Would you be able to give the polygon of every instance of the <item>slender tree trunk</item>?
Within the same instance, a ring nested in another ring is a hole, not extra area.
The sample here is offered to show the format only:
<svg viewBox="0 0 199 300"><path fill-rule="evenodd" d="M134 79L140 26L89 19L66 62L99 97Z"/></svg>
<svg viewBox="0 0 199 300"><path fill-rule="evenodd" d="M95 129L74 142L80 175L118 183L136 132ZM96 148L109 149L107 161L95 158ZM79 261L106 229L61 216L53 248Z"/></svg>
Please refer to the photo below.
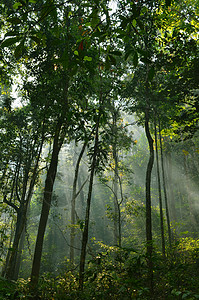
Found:
<svg viewBox="0 0 199 300"><path fill-rule="evenodd" d="M6 256L6 260L2 270L2 274L1 272L2 277L6 277L5 275L6 273L10 258L11 252L12 251L8 251ZM8 248L9 250L12 246L12 243L14 238L15 232L15 228L14 228L16 225L17 224L13 225L14 221L13 218L11 224L11 229L9 243Z"/></svg>
<svg viewBox="0 0 199 300"><path fill-rule="evenodd" d="M119 180L118 161L118 152L117 148L118 140L118 134L117 125L118 113L117 109L114 108L113 112L112 113L113 122L112 127L113 140L112 147L113 151L114 171L113 185L114 201L114 243L115 245L119 245L121 248L121 216L119 199L118 194Z"/></svg>
<svg viewBox="0 0 199 300"><path fill-rule="evenodd" d="M8 258L7 263L4 274L5 277L11 280L17 280L18 278L19 269L20 265L20 260L18 256L20 256L19 245L23 231L24 231L27 213L28 207L30 203L37 176L39 162L43 146L44 139L44 135L40 144L38 147L38 152L35 164L33 171L31 180L29 186L28 191L27 191L28 181L29 177L27 172L26 176L24 178L22 199L18 199L20 200L20 205L18 208L9 201L5 200L4 200L6 203L14 208L17 214L17 220L15 230L14 238L12 246L12 250L11 253L8 253ZM30 165L29 168L30 170Z"/></svg>
<svg viewBox="0 0 199 300"><path fill-rule="evenodd" d="M86 254L86 250L88 239L88 234L90 215L90 210L92 193L94 176L96 164L97 155L98 151L98 139L99 121L99 117L98 115L98 120L96 125L96 129L95 140L93 156L90 173L90 177L88 193L86 211L85 222L82 237L82 242L80 260L79 279L79 287L82 291L83 287L84 275L85 264Z"/></svg>
<svg viewBox="0 0 199 300"><path fill-rule="evenodd" d="M39 276L40 268L42 252L44 237L46 227L50 209L53 189L53 187L57 171L59 153L63 142L63 138L59 141L61 129L61 124L62 123L58 122L57 127L55 134L53 143L53 147L51 159L45 182L43 201L40 219L37 236L34 255L31 274L31 286L33 289L37 287Z"/></svg>
<svg viewBox="0 0 199 300"><path fill-rule="evenodd" d="M13 278L14 276L14 280L17 280L19 275L21 261L21 257L24 245L25 239L25 226L22 232L19 244L17 256L15 268L15 272Z"/></svg>
<svg viewBox="0 0 199 300"><path fill-rule="evenodd" d="M168 204L169 204L168 206L170 210L171 221L177 222L178 220L176 210L175 200L174 196L173 185L173 167L172 162L171 151L168 151L167 156L167 166L166 166L168 182L168 200L169 200Z"/></svg>
<svg viewBox="0 0 199 300"><path fill-rule="evenodd" d="M118 203L118 158L116 148L115 150L116 146L117 145L113 144L113 157L115 166L114 169L113 189L114 195L114 243L115 245L119 245L120 244L119 229L119 211L120 209Z"/></svg>
<svg viewBox="0 0 199 300"><path fill-rule="evenodd" d="M167 192L166 185L165 173L164 164L164 158L163 153L162 140L160 124L160 120L159 123L159 136L160 142L161 158L161 164L162 172L163 188L164 192L165 206L166 211L167 225L168 230L169 244L171 248L172 243L172 239L170 223L170 218L168 204Z"/></svg>
<svg viewBox="0 0 199 300"><path fill-rule="evenodd" d="M17 219L15 233L14 240L12 246L12 250L9 256L9 260L5 273L5 277L8 279L16 280L16 274L15 269L17 260L18 250L19 243L24 226L23 226L25 223L25 215L24 207L20 207L17 211Z"/></svg>
<svg viewBox="0 0 199 300"><path fill-rule="evenodd" d="M146 135L148 142L150 151L150 155L147 167L146 176L146 232L147 252L148 273L148 277L150 292L152 296L153 293L153 268L152 255L153 251L152 238L152 227L151 206L151 177L153 166L154 161L154 157L153 140L150 133L149 124L149 109L146 109L145 116L145 129Z"/></svg>
<svg viewBox="0 0 199 300"><path fill-rule="evenodd" d="M164 227L164 219L163 212L162 197L161 186L160 177L159 160L158 148L157 137L157 133L156 120L154 125L155 127L155 142L156 154L157 172L158 186L159 200L160 218L161 237L162 245L162 253L165 258L165 244Z"/></svg>
<svg viewBox="0 0 199 300"><path fill-rule="evenodd" d="M118 183L119 179L118 164L118 154L116 148L116 144L114 144L113 147L113 157L115 165L114 172L113 188L114 196L114 243L115 245L119 245L120 248L121 246L121 218L120 205L118 197ZM122 190L121 193L122 195Z"/></svg>
<svg viewBox="0 0 199 300"><path fill-rule="evenodd" d="M191 186L191 182L189 170L188 159L187 155L184 154L184 165L185 179L184 186L185 190L186 200L188 204L189 210L190 219L194 230L195 231L197 232L198 228L198 218L197 211L194 206L193 203L192 197L191 196L191 192L189 192L193 190L193 187Z"/></svg>
<svg viewBox="0 0 199 300"><path fill-rule="evenodd" d="M86 148L87 142L84 143L78 158L75 169L75 172L73 184L73 189L71 203L71 223L70 242L70 262L73 266L74 262L74 252L75 234L75 229L74 224L75 226L76 216L75 205L77 194L77 188L79 169L81 160L83 155ZM81 190L81 187L80 188Z"/></svg>

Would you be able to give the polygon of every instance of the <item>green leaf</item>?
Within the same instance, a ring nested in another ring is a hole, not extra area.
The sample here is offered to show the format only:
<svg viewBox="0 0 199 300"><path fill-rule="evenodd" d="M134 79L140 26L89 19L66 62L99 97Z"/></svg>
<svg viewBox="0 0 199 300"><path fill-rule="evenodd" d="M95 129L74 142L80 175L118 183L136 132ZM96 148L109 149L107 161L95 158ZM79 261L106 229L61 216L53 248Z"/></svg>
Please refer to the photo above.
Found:
<svg viewBox="0 0 199 300"><path fill-rule="evenodd" d="M7 32L5 35L5 37L11 36L15 36L16 38L17 34L15 31L9 31L11 32Z"/></svg>
<svg viewBox="0 0 199 300"><path fill-rule="evenodd" d="M133 51L132 49L127 51L126 50L125 56L125 60L127 60L130 55Z"/></svg>
<svg viewBox="0 0 199 300"><path fill-rule="evenodd" d="M118 56L122 56L122 52L118 51L111 51L108 53Z"/></svg>
<svg viewBox="0 0 199 300"><path fill-rule="evenodd" d="M191 292L187 292L182 295L182 299L184 299L191 296ZM190 299L190 298L189 297L189 299Z"/></svg>
<svg viewBox="0 0 199 300"><path fill-rule="evenodd" d="M8 21L13 24L16 25L16 24L20 24L21 22L21 20L19 18L15 17L11 18L9 18Z"/></svg>
<svg viewBox="0 0 199 300"><path fill-rule="evenodd" d="M137 67L138 63L138 54L139 53L135 52L133 58L133 63L134 67Z"/></svg>
<svg viewBox="0 0 199 300"><path fill-rule="evenodd" d="M92 61L92 57L85 56L84 59L84 61Z"/></svg>
<svg viewBox="0 0 199 300"><path fill-rule="evenodd" d="M127 23L128 25L129 19L128 18L124 18L121 23L121 27L124 29L126 29Z"/></svg>
<svg viewBox="0 0 199 300"><path fill-rule="evenodd" d="M1 47L8 47L14 44L19 41L20 41L20 37L16 37L12 38L9 38L3 41L1 45Z"/></svg>
<svg viewBox="0 0 199 300"><path fill-rule="evenodd" d="M35 36L31 36L29 37L39 45L41 43L41 39L39 37Z"/></svg>
<svg viewBox="0 0 199 300"><path fill-rule="evenodd" d="M151 81L152 81L153 78L155 74L155 70L154 67L151 67L151 68L148 73L148 80Z"/></svg>
<svg viewBox="0 0 199 300"><path fill-rule="evenodd" d="M135 28L137 23L136 21L137 20L133 19L132 24Z"/></svg>
<svg viewBox="0 0 199 300"><path fill-rule="evenodd" d="M71 69L70 75L71 77L75 75L76 75L76 74L78 70L78 66L77 65L75 66Z"/></svg>
<svg viewBox="0 0 199 300"><path fill-rule="evenodd" d="M79 53L76 49L74 52L75 55L79 56Z"/></svg>
<svg viewBox="0 0 199 300"><path fill-rule="evenodd" d="M15 58L18 59L20 58L24 49L24 42L22 41L16 48L14 52Z"/></svg>
<svg viewBox="0 0 199 300"><path fill-rule="evenodd" d="M116 65L116 60L114 56L110 55L108 55L108 59L109 59L112 65Z"/></svg>
<svg viewBox="0 0 199 300"><path fill-rule="evenodd" d="M90 16L91 18L91 25L93 28L97 26L97 24L101 23L100 22L100 18L98 16L98 9L94 9Z"/></svg>
<svg viewBox="0 0 199 300"><path fill-rule="evenodd" d="M14 249L15 248L11 247L7 249L10 251L14 251Z"/></svg>
<svg viewBox="0 0 199 300"><path fill-rule="evenodd" d="M110 69L111 65L110 60L108 55L106 58L105 65L105 67L107 70Z"/></svg>
<svg viewBox="0 0 199 300"><path fill-rule="evenodd" d="M22 7L22 3L18 2L17 2L13 5L13 9L18 9L21 5Z"/></svg>
<svg viewBox="0 0 199 300"><path fill-rule="evenodd" d="M38 1L36 0L29 0L30 3L36 3Z"/></svg>

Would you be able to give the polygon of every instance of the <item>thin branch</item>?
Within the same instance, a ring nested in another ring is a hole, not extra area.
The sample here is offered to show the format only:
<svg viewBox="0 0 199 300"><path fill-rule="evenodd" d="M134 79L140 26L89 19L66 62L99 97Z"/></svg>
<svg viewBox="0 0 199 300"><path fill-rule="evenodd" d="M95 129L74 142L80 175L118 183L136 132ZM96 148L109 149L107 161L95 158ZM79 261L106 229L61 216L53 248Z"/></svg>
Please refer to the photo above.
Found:
<svg viewBox="0 0 199 300"><path fill-rule="evenodd" d="M63 238L68 246L80 251L80 249L74 246L73 247L70 245L63 232L59 225L53 220L53 222L59 230Z"/></svg>
<svg viewBox="0 0 199 300"><path fill-rule="evenodd" d="M87 182L89 178L89 176L88 176L84 183L82 185L79 190L75 195L75 197L76 199L82 190L84 186Z"/></svg>
<svg viewBox="0 0 199 300"><path fill-rule="evenodd" d="M3 202L9 205L10 206L18 213L19 209L15 204L10 201L7 200L6 195L4 195L4 197Z"/></svg>

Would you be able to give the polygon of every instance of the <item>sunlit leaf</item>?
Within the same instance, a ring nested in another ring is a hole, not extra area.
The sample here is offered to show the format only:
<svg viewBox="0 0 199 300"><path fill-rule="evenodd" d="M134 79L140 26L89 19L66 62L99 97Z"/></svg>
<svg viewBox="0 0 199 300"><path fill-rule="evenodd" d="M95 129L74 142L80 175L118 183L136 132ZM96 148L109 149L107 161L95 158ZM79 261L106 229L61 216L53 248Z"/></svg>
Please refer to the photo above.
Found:
<svg viewBox="0 0 199 300"><path fill-rule="evenodd" d="M13 5L13 9L18 9L21 5L22 7L22 3L18 2L17 2Z"/></svg>
<svg viewBox="0 0 199 300"><path fill-rule="evenodd" d="M182 151L186 156L190 153L189 152L183 149Z"/></svg>
<svg viewBox="0 0 199 300"><path fill-rule="evenodd" d="M84 59L84 61L92 61L92 57L85 56Z"/></svg>
<svg viewBox="0 0 199 300"><path fill-rule="evenodd" d="M134 27L135 27L137 23L135 19L133 19L132 24Z"/></svg>

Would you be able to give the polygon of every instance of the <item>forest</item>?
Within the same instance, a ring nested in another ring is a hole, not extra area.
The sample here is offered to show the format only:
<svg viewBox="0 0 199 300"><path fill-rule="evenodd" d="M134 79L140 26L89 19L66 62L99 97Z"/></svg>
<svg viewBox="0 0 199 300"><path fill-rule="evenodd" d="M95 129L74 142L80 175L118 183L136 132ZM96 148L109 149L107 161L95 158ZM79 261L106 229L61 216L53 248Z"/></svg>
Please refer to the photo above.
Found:
<svg viewBox="0 0 199 300"><path fill-rule="evenodd" d="M199 0L10 0L0 0L0 237L0 299L62 300L67 299L128 299L185 299L190 300L199 299L199 97Z"/></svg>

